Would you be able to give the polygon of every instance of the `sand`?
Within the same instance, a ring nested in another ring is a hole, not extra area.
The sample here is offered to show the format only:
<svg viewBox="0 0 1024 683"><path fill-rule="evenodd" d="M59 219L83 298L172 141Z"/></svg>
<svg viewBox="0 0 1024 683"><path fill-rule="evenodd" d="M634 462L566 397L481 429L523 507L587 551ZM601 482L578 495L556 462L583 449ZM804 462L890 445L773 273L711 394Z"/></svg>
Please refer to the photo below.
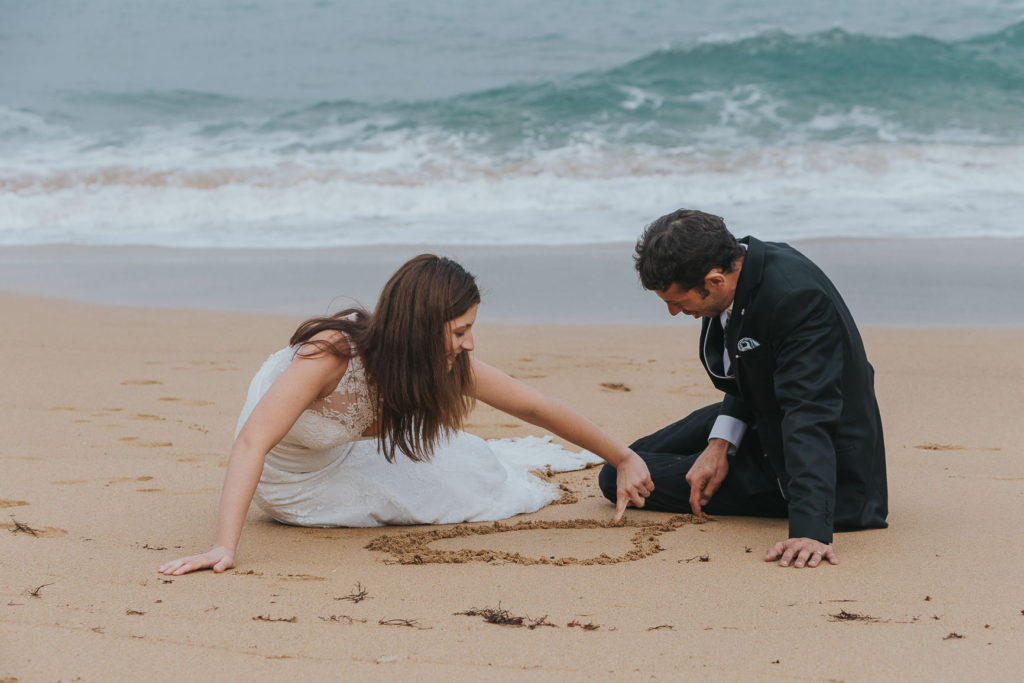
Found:
<svg viewBox="0 0 1024 683"><path fill-rule="evenodd" d="M0 406L0 681L466 679L496 680L697 679L904 680L1013 679L1024 666L1021 516L1024 506L1022 391L1024 332L1019 328L867 327L863 334L875 368L888 448L891 528L836 536L840 565L806 569L783 568L761 561L766 548L785 537L786 521L723 517L698 524L685 517L630 509L624 525L610 525L613 509L597 491L597 468L552 476L575 500L498 523L430 528L305 529L282 526L251 510L234 571L168 578L155 571L161 562L209 546L227 449L250 376L270 352L282 346L299 316L109 307L1 293ZM626 442L717 398L695 357L696 325L507 325L481 322L476 355L576 407ZM469 431L490 438L542 432L481 405L470 418Z"/></svg>

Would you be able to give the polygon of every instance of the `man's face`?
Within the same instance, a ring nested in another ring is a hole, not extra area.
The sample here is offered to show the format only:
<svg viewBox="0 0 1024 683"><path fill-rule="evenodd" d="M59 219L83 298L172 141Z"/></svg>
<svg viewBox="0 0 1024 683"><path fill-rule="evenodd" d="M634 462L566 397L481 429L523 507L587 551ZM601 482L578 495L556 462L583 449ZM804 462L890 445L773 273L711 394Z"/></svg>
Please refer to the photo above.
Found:
<svg viewBox="0 0 1024 683"><path fill-rule="evenodd" d="M654 290L657 295L665 302L671 315L675 316L680 312L695 318L718 316L728 308L732 301L734 292L725 290L714 281L707 281L708 288L702 291L696 288L692 289L684 289L675 282L666 290Z"/></svg>

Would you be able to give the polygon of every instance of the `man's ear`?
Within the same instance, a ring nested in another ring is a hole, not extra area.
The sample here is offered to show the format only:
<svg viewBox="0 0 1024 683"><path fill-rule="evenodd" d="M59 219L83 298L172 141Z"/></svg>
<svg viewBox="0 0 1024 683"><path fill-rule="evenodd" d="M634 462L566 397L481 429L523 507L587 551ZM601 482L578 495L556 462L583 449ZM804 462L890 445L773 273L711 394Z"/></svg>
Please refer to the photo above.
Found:
<svg viewBox="0 0 1024 683"><path fill-rule="evenodd" d="M726 278L722 269L716 267L708 272L704 279L704 284L706 290L713 291L717 291L726 285Z"/></svg>

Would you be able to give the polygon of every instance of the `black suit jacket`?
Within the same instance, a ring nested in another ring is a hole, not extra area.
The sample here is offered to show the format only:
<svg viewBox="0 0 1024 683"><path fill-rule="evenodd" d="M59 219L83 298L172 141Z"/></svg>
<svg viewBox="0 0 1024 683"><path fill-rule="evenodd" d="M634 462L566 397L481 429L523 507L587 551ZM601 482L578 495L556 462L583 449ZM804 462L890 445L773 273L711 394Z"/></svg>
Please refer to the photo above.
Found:
<svg viewBox="0 0 1024 683"><path fill-rule="evenodd" d="M755 429L762 448L788 501L789 537L807 537L831 543L833 531L887 526L887 488L882 426L873 386L874 371L867 359L857 327L836 288L815 264L787 244L762 242L750 237L740 240L747 246L724 343L732 362L731 377L723 377L722 330L717 318L704 318L700 342L701 358L715 386L727 393L721 412L740 419Z"/></svg>

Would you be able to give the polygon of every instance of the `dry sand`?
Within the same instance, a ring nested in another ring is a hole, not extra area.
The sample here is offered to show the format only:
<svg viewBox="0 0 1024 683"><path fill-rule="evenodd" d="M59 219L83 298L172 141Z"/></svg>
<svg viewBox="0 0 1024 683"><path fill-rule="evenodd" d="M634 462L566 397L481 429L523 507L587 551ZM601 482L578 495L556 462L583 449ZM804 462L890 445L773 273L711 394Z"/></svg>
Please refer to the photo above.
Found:
<svg viewBox="0 0 1024 683"><path fill-rule="evenodd" d="M230 434L252 373L291 333L297 317L104 307L2 294L0 487L0 681L450 679L508 680L681 679L744 680L1017 679L1024 664L1024 547L1020 527L1024 505L1024 469L1021 465L1024 330L866 329L865 338L876 373L887 437L891 510L890 529L837 535L840 565L806 569L783 568L761 561L766 548L786 535L786 521L722 517L704 524L662 513L630 511L623 527L608 525L613 509L598 493L595 469L555 476L577 499L492 526L305 530L274 524L256 510L251 511L234 571L167 578L155 572L161 561L208 547ZM574 405L626 442L717 398L695 358L695 326L486 326L477 333L477 356ZM536 429L482 406L471 417L469 430L486 438L539 433Z"/></svg>

